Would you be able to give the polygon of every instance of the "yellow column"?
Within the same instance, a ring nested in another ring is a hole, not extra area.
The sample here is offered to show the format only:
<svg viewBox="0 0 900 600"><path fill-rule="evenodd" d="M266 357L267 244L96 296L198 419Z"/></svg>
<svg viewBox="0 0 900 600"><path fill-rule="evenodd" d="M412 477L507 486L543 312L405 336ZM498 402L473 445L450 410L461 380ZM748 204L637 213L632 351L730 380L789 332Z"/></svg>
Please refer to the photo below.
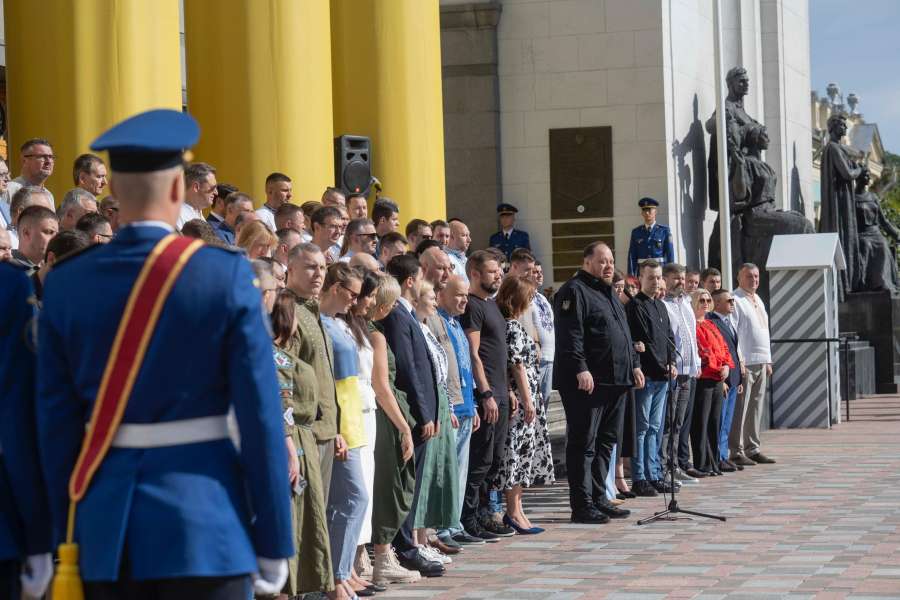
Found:
<svg viewBox="0 0 900 600"><path fill-rule="evenodd" d="M150 108L182 108L178 0L21 0L4 0L7 69L6 73L10 139L11 169L15 177L19 171L19 147L26 138L45 137L52 143L57 159L54 172L46 184L58 201L72 186L72 164L77 155L87 151L91 140L117 121Z"/></svg>
<svg viewBox="0 0 900 600"><path fill-rule="evenodd" d="M399 202L403 222L415 217L431 220L445 217L445 189L439 7L438 0L332 0L332 50L335 136L346 133L370 136L372 140L373 173L382 181L385 195Z"/></svg>
<svg viewBox="0 0 900 600"><path fill-rule="evenodd" d="M334 184L332 130L329 0L185 0L185 37L189 112L197 118L201 127L201 139L194 152L197 159L208 162L217 168L219 181L230 183L251 194L258 206L265 201L264 184L267 175L275 171L286 173L293 181L294 203L320 198L325 187Z"/></svg>

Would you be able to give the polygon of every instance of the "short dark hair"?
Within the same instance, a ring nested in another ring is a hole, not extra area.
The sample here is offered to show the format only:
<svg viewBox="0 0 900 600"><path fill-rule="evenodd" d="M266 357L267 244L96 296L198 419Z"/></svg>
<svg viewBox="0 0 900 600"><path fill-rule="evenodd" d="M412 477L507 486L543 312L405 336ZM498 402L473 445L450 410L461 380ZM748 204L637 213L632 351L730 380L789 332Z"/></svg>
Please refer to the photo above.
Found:
<svg viewBox="0 0 900 600"><path fill-rule="evenodd" d="M291 178L287 175L283 173L277 172L273 172L266 177L265 184L267 186L272 183L281 182L292 182Z"/></svg>
<svg viewBox="0 0 900 600"><path fill-rule="evenodd" d="M717 276L721 278L721 273L717 268L709 267L700 272L700 277L701 281L705 281L707 279L712 276Z"/></svg>
<svg viewBox="0 0 900 600"><path fill-rule="evenodd" d="M323 205L326 199L330 198L337 195L343 196L346 202L346 197L345 193L342 189L335 187L330 186L325 189L321 198Z"/></svg>
<svg viewBox="0 0 900 600"><path fill-rule="evenodd" d="M371 219L365 218L361 218L357 219L354 219L349 222L345 230L345 238L355 234L361 232L364 227L368 225L373 225L374 227L374 223Z"/></svg>
<svg viewBox="0 0 900 600"><path fill-rule="evenodd" d="M55 212L41 205L33 205L24 209L19 216L17 223L17 226L20 230L25 222L37 222L47 219L51 219L58 222L58 218Z"/></svg>
<svg viewBox="0 0 900 600"><path fill-rule="evenodd" d="M75 228L79 231L83 232L89 236L94 236L104 224L111 225L108 219L98 212L88 212L81 216L77 222Z"/></svg>
<svg viewBox="0 0 900 600"><path fill-rule="evenodd" d="M449 222L441 219L436 219L430 223L430 225L433 230L439 227L445 228L449 228Z"/></svg>
<svg viewBox="0 0 900 600"><path fill-rule="evenodd" d="M434 247L441 248L441 244L433 239L427 239L421 241L414 250L414 254L418 259L426 251L430 248Z"/></svg>
<svg viewBox="0 0 900 600"><path fill-rule="evenodd" d="M535 262L535 259L533 255L528 249L524 248L516 248L511 254L509 260L510 263L523 262Z"/></svg>
<svg viewBox="0 0 900 600"><path fill-rule="evenodd" d="M386 267L387 273L395 278L401 286L407 279L411 277L415 278L421 267L416 257L409 254L400 254L391 258Z"/></svg>
<svg viewBox="0 0 900 600"><path fill-rule="evenodd" d="M184 171L185 186L188 187L194 183L205 180L210 175L216 173L216 169L212 166L203 162L195 162L187 166Z"/></svg>
<svg viewBox="0 0 900 600"><path fill-rule="evenodd" d="M668 263L664 266L663 271L663 275L665 276L684 273L685 271L685 267L678 263Z"/></svg>
<svg viewBox="0 0 900 600"><path fill-rule="evenodd" d="M604 246L608 248L610 247L606 242L598 240L590 243L584 249L583 253L583 257L586 258L593 255L596 249L600 246Z"/></svg>
<svg viewBox="0 0 900 600"><path fill-rule="evenodd" d="M713 299L724 294L730 294L730 291L724 288L720 288L711 292L711 296Z"/></svg>
<svg viewBox="0 0 900 600"><path fill-rule="evenodd" d="M48 140L44 138L30 138L23 143L20 148L20 152L24 154L27 151L32 147L36 145L44 145L48 146L52 148L52 144Z"/></svg>
<svg viewBox="0 0 900 600"><path fill-rule="evenodd" d="M289 262L292 261L301 254L324 254L324 251L316 245L310 242L301 242L292 248L288 257Z"/></svg>
<svg viewBox="0 0 900 600"><path fill-rule="evenodd" d="M643 272L643 270L648 268L653 269L661 267L660 263L654 259L646 259L639 264L639 274Z"/></svg>
<svg viewBox="0 0 900 600"><path fill-rule="evenodd" d="M283 228L278 230L274 233L278 239L278 243L287 243L288 239L293 235L301 236L302 241L302 236L297 230L290 228Z"/></svg>
<svg viewBox="0 0 900 600"><path fill-rule="evenodd" d="M699 276L701 271L693 267L688 267L686 268L682 268L687 276L695 274Z"/></svg>
<svg viewBox="0 0 900 600"><path fill-rule="evenodd" d="M307 219L311 219L311 217L318 209L323 207L323 204L321 202L314 200L310 200L300 205L302 211Z"/></svg>
<svg viewBox="0 0 900 600"><path fill-rule="evenodd" d="M326 219L332 217L341 218L341 214L339 210L332 206L322 206L314 211L309 219L313 225L317 224L321 226L325 224Z"/></svg>
<svg viewBox="0 0 900 600"><path fill-rule="evenodd" d="M276 218L290 217L294 217L298 213L303 211L301 207L297 205L290 202L284 202L276 209L275 214Z"/></svg>
<svg viewBox="0 0 900 600"><path fill-rule="evenodd" d="M220 247L226 247L227 245L215 232L210 223L203 219L193 219L188 221L182 226L181 231L182 235L203 241L208 245Z"/></svg>
<svg viewBox="0 0 900 600"><path fill-rule="evenodd" d="M380 249L388 245L393 244L397 242L402 242L404 245L409 244L407 238L397 231L392 231L382 236L380 240L379 253L380 255Z"/></svg>
<svg viewBox="0 0 900 600"><path fill-rule="evenodd" d="M85 153L76 158L73 165L73 180L76 187L79 183L79 178L82 173L90 173L92 168L96 164L104 164L101 158L93 154Z"/></svg>
<svg viewBox="0 0 900 600"><path fill-rule="evenodd" d="M487 250L477 250L470 255L466 263L466 274L469 275L476 270L480 273L488 261L498 261L496 254Z"/></svg>
<svg viewBox="0 0 900 600"><path fill-rule="evenodd" d="M46 260L51 252L57 261L92 245L87 233L82 230L71 230L61 231L49 241L45 252L44 259Z"/></svg>
<svg viewBox="0 0 900 600"><path fill-rule="evenodd" d="M226 208L231 206L239 202L247 201L252 204L253 202L252 198L247 194L243 192L237 191L231 193L224 198L224 205Z"/></svg>
<svg viewBox="0 0 900 600"><path fill-rule="evenodd" d="M394 202L387 198L381 198L375 202L372 209L372 220L377 224L383 219L390 219L393 214L399 214L399 207Z"/></svg>
<svg viewBox="0 0 900 600"><path fill-rule="evenodd" d="M405 229L405 233L408 239L413 233L418 234L419 230L424 227L430 227L429 223L422 219L415 218L408 222Z"/></svg>
<svg viewBox="0 0 900 600"><path fill-rule="evenodd" d="M217 193L217 197L224 200L226 197L232 193L239 191L237 187L233 185L226 183L219 183L216 185Z"/></svg>

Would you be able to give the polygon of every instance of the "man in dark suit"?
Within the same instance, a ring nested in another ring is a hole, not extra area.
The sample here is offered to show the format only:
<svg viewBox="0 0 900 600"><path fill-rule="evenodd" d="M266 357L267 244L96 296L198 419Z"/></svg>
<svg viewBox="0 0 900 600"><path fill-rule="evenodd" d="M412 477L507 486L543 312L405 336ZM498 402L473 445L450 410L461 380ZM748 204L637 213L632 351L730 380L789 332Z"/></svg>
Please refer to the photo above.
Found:
<svg viewBox="0 0 900 600"><path fill-rule="evenodd" d="M387 267L387 272L397 280L401 288L401 295L392 311L383 321L385 337L395 357L396 363L396 387L406 393L411 413L417 425L412 429L416 472L416 484L410 512L394 540L394 546L401 564L405 568L418 571L426 577L442 576L444 569L442 565L427 558L418 547L413 536L413 527L417 506L427 443L435 434L437 423L437 399L436 384L425 338L414 312L413 303L422 274L417 258L410 255L399 255L392 258Z"/></svg>
<svg viewBox="0 0 900 600"><path fill-rule="evenodd" d="M714 304L714 311L707 316L717 327L725 340L733 361L740 367L731 370L725 383L728 387L726 397L723 404L718 443L719 465L720 469L725 472L733 472L737 470L743 470L743 467L729 460L729 451L728 440L737 396L742 390L742 380L744 369L739 357L737 331L733 324L732 317L734 310L734 298L728 290L718 289L712 293Z"/></svg>

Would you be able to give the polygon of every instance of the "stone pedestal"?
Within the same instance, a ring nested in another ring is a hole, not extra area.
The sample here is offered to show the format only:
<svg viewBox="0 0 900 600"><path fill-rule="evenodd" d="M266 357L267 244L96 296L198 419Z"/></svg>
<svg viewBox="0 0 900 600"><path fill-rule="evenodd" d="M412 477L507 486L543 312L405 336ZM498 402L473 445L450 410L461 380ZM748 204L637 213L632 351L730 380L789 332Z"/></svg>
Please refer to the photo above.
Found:
<svg viewBox="0 0 900 600"><path fill-rule="evenodd" d="M897 394L900 381L900 295L892 295L887 291L875 291L871 292L855 292L846 295L845 301L840 303L839 310L840 331L851 331L875 347L875 364L876 392L882 394Z"/></svg>

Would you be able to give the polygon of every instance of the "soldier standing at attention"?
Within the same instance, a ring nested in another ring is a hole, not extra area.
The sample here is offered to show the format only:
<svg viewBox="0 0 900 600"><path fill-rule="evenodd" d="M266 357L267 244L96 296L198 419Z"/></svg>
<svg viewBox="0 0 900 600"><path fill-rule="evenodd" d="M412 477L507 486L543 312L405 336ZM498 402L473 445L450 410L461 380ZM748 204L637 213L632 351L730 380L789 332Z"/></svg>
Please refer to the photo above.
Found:
<svg viewBox="0 0 900 600"><path fill-rule="evenodd" d="M67 541L59 548L63 566L77 558L86 599L247 599L253 594L279 593L288 575L286 558L293 554L289 481L278 386L269 337L250 263L238 253L173 234L184 197L184 150L196 142L200 132L194 119L178 111L153 109L123 121L93 141L92 150L109 150L113 195L120 203L118 235L108 244L98 245L57 264L47 279L39 323L37 412L38 440L56 537ZM239 449L229 436L228 411L234 412L240 436ZM74 584L62 576L53 586L68 591Z"/></svg>
<svg viewBox="0 0 900 600"><path fill-rule="evenodd" d="M653 198L645 197L638 202L644 224L632 230L628 256L628 274L637 277L639 276L639 264L647 259L654 259L662 266L675 261L673 239L669 227L656 223L657 209L660 203Z"/></svg>
<svg viewBox="0 0 900 600"><path fill-rule="evenodd" d="M489 246L497 248L503 252L508 260L515 249L520 248L531 250L529 236L527 232L521 230L515 229L516 216L518 209L513 205L506 203L502 203L497 206L497 210L500 230L492 235L489 240Z"/></svg>

